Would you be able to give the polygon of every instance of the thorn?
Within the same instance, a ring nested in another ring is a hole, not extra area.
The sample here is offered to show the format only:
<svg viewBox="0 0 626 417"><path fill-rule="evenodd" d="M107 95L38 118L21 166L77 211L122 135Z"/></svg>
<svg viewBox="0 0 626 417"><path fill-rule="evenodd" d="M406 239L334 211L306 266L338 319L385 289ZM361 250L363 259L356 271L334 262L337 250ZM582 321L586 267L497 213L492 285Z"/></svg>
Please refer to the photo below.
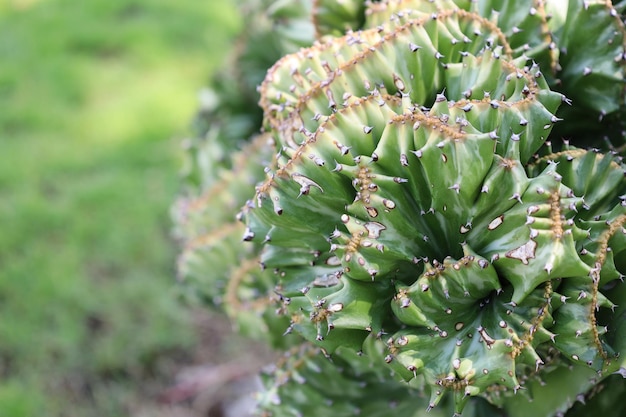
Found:
<svg viewBox="0 0 626 417"><path fill-rule="evenodd" d="M553 268L553 267L552 263L548 263L544 266L544 270L549 274L550 274Z"/></svg>
<svg viewBox="0 0 626 417"><path fill-rule="evenodd" d="M456 183L452 186L447 188L455 191L458 195L460 190L460 185L457 183Z"/></svg>
<svg viewBox="0 0 626 417"><path fill-rule="evenodd" d="M516 200L521 204L523 203L520 194L516 192L508 199L510 200L514 199Z"/></svg>
<svg viewBox="0 0 626 417"><path fill-rule="evenodd" d="M243 236L243 240L246 241L250 241L255 237L255 233L251 231L252 230L248 227L245 231Z"/></svg>

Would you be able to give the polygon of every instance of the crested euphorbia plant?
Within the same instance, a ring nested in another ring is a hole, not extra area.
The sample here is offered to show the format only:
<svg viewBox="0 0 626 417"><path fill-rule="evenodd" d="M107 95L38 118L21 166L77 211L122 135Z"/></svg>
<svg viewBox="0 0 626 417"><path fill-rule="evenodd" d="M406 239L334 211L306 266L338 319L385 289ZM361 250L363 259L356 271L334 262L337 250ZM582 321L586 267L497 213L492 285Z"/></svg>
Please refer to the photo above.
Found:
<svg viewBox="0 0 626 417"><path fill-rule="evenodd" d="M272 416L389 415L390 403L401 416L430 413L475 415L546 416L582 413L575 401L604 404L607 414L625 409L615 401L624 391L626 339L626 284L622 283L626 252L626 182L621 157L623 141L625 52L624 5L603 1L321 1L299 9L311 13L316 42L282 57L268 72L259 89L264 131L233 155L221 177L197 192L205 197L183 200L181 222L189 242L181 260L182 273L213 288L209 291L244 329L261 331L291 352L266 379L268 391L261 395L259 409ZM242 203L249 194L235 224L226 221L234 202Z"/></svg>

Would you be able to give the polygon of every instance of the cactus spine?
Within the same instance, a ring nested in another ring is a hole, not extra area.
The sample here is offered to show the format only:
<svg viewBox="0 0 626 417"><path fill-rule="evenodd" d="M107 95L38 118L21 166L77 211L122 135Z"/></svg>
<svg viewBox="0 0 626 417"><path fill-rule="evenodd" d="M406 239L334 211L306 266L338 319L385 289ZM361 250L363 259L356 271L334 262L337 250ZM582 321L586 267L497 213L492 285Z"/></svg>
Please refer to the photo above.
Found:
<svg viewBox="0 0 626 417"><path fill-rule="evenodd" d="M319 0L308 4L318 41L286 55L270 68L259 88L264 132L230 161L229 166L195 204L183 199L185 217L189 236L203 224L206 236L190 238L180 264L187 276L206 276L209 267L224 285L224 306L243 328L260 329L276 343L293 346L291 355L276 372L259 404L270 415L322 415L324 398L334 400L336 415L383 415L391 401L408 415L429 411L473 415L520 415L520 398L543 398L541 390L550 390L550 401L522 408L545 416L563 414L614 373L625 375L624 289L622 252L626 249L626 183L622 158L623 131L626 42L623 5L606 1L439 1L391 0L376 2ZM323 383L323 375L333 375L351 395L338 395ZM396 386L385 399L355 392L357 385L373 390ZM240 223L225 221L235 201L241 204ZM204 262L189 274L195 257ZM251 243L238 246L233 235Z"/></svg>

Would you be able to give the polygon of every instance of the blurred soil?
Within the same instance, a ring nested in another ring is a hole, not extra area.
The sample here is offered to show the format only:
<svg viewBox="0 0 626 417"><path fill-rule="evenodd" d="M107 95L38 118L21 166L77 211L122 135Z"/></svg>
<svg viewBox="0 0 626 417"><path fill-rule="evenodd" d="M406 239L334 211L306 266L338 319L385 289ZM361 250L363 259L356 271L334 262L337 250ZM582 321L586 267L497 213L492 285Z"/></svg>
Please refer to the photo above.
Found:
<svg viewBox="0 0 626 417"><path fill-rule="evenodd" d="M174 364L172 377L161 382L161 388L155 397L147 399L133 415L137 417L161 416L182 417L249 417L254 404L254 393L261 387L257 375L261 368L274 361L275 355L264 345L238 336L224 316L213 312L197 311L194 315L194 324L200 341L188 357L181 358Z"/></svg>

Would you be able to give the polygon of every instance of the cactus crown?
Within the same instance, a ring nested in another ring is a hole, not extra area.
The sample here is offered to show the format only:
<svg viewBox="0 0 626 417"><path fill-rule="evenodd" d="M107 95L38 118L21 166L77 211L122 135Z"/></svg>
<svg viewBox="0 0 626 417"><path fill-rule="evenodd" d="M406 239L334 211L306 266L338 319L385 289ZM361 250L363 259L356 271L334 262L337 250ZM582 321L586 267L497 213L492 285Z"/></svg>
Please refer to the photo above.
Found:
<svg viewBox="0 0 626 417"><path fill-rule="evenodd" d="M334 415L385 415L390 400L411 415L422 392L427 393L425 409L461 411L495 406L516 417L520 398L541 397L540 384L557 388L548 409L534 408L542 416L567 412L575 399L615 372L626 374L623 358L625 329L620 323L626 302L621 255L626 248L626 183L620 149L610 144L623 140L626 37L622 4L614 5L609 1L535 1L391 0L376 2L319 0L308 4L318 41L282 57L268 72L259 89L264 131L232 161L232 169L202 193L208 197L185 202L183 225L209 231L190 240L181 263L187 275L201 275L206 265L232 263L215 274L224 282L223 305L244 329L263 328L274 343L292 345L291 357L274 374L259 405L271 415L321 415L324 405L315 399L344 400ZM246 199L245 192L251 192L236 223L225 222L223 214ZM322 379L329 374L343 385L339 397ZM383 399L365 394L384 386L392 391ZM235 241L242 236L247 243L242 249ZM486 398L491 406L475 401L471 398Z"/></svg>

